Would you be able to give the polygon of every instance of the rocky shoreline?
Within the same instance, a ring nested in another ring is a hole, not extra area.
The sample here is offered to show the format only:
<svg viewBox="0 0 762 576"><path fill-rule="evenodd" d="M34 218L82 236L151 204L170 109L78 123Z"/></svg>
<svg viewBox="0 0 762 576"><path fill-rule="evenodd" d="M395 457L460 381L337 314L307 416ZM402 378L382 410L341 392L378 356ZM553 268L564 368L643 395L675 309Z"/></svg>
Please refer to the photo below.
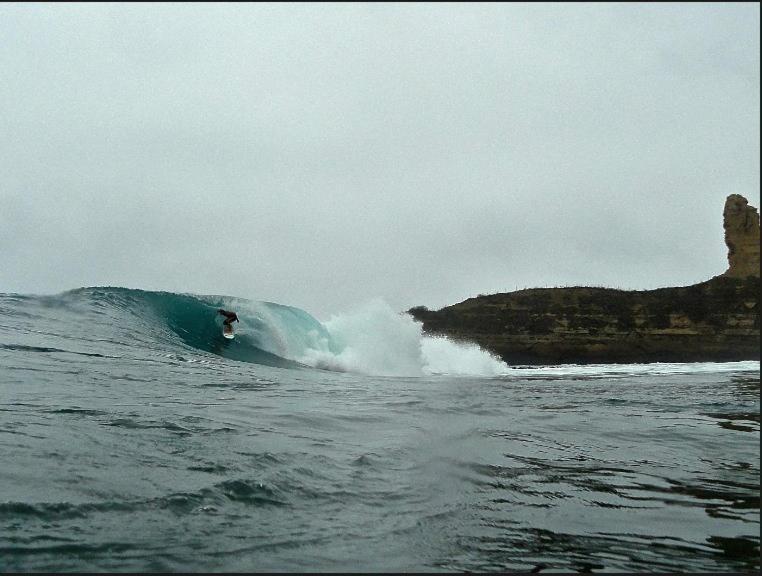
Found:
<svg viewBox="0 0 762 576"><path fill-rule="evenodd" d="M511 364L682 362L756 360L760 358L759 298L760 285L759 264L759 215L742 196L732 195L727 198L724 213L725 241L728 247L729 269L723 274L696 285L635 291L588 287L540 288L477 297L434 311L421 306L412 308L407 312L423 324L424 332L433 335L443 335L456 340L474 342Z"/></svg>

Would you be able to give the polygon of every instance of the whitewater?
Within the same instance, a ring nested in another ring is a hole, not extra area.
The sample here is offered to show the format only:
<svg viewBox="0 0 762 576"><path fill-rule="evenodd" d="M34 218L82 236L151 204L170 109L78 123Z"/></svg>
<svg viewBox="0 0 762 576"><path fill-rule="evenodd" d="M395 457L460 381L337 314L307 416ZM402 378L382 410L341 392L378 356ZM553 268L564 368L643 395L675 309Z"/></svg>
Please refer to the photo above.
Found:
<svg viewBox="0 0 762 576"><path fill-rule="evenodd" d="M0 571L532 571L536 572L759 571L759 362L615 365L510 366L474 345L426 336L414 320L377 299L322 321L297 307L239 297L180 294L113 287L91 287L48 296L0 293ZM237 311L236 339L223 339L218 308Z"/></svg>

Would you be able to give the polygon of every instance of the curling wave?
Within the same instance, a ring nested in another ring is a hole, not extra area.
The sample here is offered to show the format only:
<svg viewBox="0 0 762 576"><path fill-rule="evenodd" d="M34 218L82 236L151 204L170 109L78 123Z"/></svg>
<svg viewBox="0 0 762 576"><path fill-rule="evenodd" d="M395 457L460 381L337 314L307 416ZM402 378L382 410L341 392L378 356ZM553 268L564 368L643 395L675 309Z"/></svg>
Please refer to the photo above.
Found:
<svg viewBox="0 0 762 576"><path fill-rule="evenodd" d="M51 328L60 327L61 335L91 344L76 353L100 353L92 346L97 342L119 342L154 350L176 347L187 348L234 360L287 368L307 367L384 376L419 376L428 374L495 375L506 373L508 366L474 345L465 345L423 335L421 325L407 314L395 312L383 300L373 300L349 312L337 315L322 323L305 311L291 306L236 297L184 294L115 287L90 287L72 290L56 296L3 295L3 312L33 321L36 316L44 317L44 326ZM222 337L222 317L216 312L220 308L235 310L240 320L233 341ZM12 343L7 345L40 346L39 341L25 343ZM57 340L46 344L69 351Z"/></svg>

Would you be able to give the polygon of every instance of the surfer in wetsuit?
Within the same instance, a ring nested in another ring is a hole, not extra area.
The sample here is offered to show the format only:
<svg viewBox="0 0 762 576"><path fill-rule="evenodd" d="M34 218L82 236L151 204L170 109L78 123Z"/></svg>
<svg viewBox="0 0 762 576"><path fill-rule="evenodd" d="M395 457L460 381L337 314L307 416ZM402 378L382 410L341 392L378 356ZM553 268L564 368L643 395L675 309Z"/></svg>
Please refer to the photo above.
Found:
<svg viewBox="0 0 762 576"><path fill-rule="evenodd" d="M223 322L224 325L232 328L232 321L240 322L235 312L227 311L223 309L218 309L218 313L222 315L226 318Z"/></svg>

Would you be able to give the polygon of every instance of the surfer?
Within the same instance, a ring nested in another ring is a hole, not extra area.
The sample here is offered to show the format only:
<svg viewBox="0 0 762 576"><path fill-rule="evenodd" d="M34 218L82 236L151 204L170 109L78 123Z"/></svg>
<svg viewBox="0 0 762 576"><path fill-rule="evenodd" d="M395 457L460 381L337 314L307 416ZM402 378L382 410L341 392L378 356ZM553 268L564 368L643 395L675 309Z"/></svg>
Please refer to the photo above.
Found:
<svg viewBox="0 0 762 576"><path fill-rule="evenodd" d="M223 322L224 326L228 326L232 329L232 321L240 322L235 312L227 311L223 309L218 309L218 313L222 315L226 318Z"/></svg>

